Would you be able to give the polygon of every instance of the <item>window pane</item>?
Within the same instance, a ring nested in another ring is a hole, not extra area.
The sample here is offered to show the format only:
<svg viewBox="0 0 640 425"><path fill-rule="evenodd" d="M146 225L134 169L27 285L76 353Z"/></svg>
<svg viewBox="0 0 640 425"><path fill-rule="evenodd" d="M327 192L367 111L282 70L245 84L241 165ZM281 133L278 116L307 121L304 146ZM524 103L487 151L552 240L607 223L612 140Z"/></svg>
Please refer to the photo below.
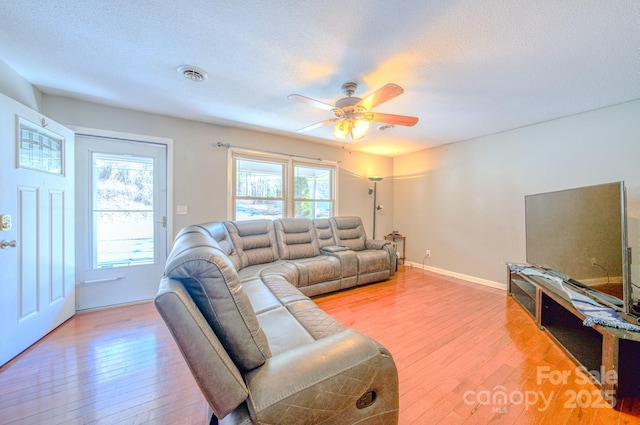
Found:
<svg viewBox="0 0 640 425"><path fill-rule="evenodd" d="M294 188L294 197L298 199L323 199L332 200L332 195L331 191L332 181L331 177L332 170L324 168L315 168L311 167L295 166L294 177L295 175Z"/></svg>
<svg viewBox="0 0 640 425"><path fill-rule="evenodd" d="M233 156L235 194L233 194L233 211L235 221L256 218L300 217L316 218L333 216L335 206L335 166L285 159L279 156L258 155L252 156L245 156L237 151Z"/></svg>
<svg viewBox="0 0 640 425"><path fill-rule="evenodd" d="M154 263L154 212L94 212L94 218L96 237L96 255L94 268L104 268Z"/></svg>
<svg viewBox="0 0 640 425"><path fill-rule="evenodd" d="M320 218L327 218L331 216L333 202L302 201L297 201L294 203L295 207L295 218L307 218L311 219Z"/></svg>
<svg viewBox="0 0 640 425"><path fill-rule="evenodd" d="M276 218L283 218L283 201L261 200L252 200L238 199L236 202L236 207L235 220L241 220L263 218L275 219Z"/></svg>
<svg viewBox="0 0 640 425"><path fill-rule="evenodd" d="M93 180L94 184L93 197L93 239L94 243L93 268L125 266L139 264L154 263L154 255L153 168L153 158L113 155L93 153Z"/></svg>
<svg viewBox="0 0 640 425"><path fill-rule="evenodd" d="M19 120L18 161L20 167L33 169L56 174L63 174L63 157L64 139L60 136L45 129L36 126L21 119Z"/></svg>
<svg viewBox="0 0 640 425"><path fill-rule="evenodd" d="M254 160L236 159L236 196L245 197L272 198L282 198L283 194L283 186L284 164L259 161Z"/></svg>

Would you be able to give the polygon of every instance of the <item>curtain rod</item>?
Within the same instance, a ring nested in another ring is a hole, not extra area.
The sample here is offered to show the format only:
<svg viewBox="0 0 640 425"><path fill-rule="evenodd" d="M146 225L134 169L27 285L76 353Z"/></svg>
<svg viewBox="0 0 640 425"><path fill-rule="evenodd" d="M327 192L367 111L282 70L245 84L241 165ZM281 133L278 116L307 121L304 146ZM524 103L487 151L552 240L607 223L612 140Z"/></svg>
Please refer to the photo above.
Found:
<svg viewBox="0 0 640 425"><path fill-rule="evenodd" d="M246 148L241 146L233 145L227 142L227 143L218 142L210 144L213 147L224 147L228 149L233 147L236 148L244 149L257 152L286 156L292 158L298 158L312 160L320 162L324 161L321 157L313 157L291 154L264 150L258 149ZM335 162L339 164L342 161L330 161Z"/></svg>

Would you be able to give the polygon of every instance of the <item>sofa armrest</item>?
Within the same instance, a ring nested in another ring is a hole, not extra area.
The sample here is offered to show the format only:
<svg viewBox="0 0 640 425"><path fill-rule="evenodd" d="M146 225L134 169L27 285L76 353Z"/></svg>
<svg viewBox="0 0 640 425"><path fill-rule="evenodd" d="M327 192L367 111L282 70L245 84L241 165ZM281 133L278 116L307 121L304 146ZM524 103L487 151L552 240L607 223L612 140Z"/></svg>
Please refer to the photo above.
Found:
<svg viewBox="0 0 640 425"><path fill-rule="evenodd" d="M386 246L391 244L391 242L390 241L382 240L377 240L367 239L365 242L365 248L368 249L382 249Z"/></svg>
<svg viewBox="0 0 640 425"><path fill-rule="evenodd" d="M346 331L306 344L273 357L255 371L246 376L250 394L248 404L251 415L257 423L282 424L294 423L304 416L311 423L357 423L368 417L388 417L397 420L398 400L397 370L388 351L370 338L354 330ZM355 402L372 389L375 393L375 403L363 408L358 408Z"/></svg>
<svg viewBox="0 0 640 425"><path fill-rule="evenodd" d="M343 245L333 245L329 246L321 247L321 251L324 253L332 253L346 251L350 249L347 246Z"/></svg>
<svg viewBox="0 0 640 425"><path fill-rule="evenodd" d="M338 258L340 260L341 268L341 278L347 278L356 276L358 271L358 263L356 253L347 247L343 245L336 245L336 250L325 250L325 248L321 248L321 254L330 256Z"/></svg>

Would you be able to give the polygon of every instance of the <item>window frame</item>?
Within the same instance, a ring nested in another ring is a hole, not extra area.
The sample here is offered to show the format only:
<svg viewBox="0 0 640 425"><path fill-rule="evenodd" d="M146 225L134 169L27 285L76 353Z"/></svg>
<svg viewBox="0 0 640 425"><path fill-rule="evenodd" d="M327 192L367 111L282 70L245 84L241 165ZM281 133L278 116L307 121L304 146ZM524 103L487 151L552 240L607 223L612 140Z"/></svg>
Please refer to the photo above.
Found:
<svg viewBox="0 0 640 425"><path fill-rule="evenodd" d="M237 148L230 148L228 152L228 188L229 198L227 217L231 220L237 220L236 213L236 204L238 199L275 200L282 199L283 205L282 218L295 218L295 201L306 200L313 202L330 202L332 206L329 216L335 215L338 208L338 175L339 163L334 161L308 159L300 156L288 155ZM282 189L282 198L270 198L237 196L237 168L238 160L269 162L283 164ZM320 199L294 198L295 184L295 166L310 168L316 168L330 170L330 189L331 195L330 199Z"/></svg>
<svg viewBox="0 0 640 425"><path fill-rule="evenodd" d="M302 202L307 201L313 203L330 202L332 206L329 216L333 216L335 212L336 186L335 182L336 170L336 166L325 164L317 164L306 161L302 161L297 159L293 159L291 164L292 168L292 177L291 181L292 191L291 196L292 212L292 216L295 217L295 207L297 202ZM329 180L330 178L329 188L330 194L329 198L300 198L296 197L295 190L296 167L305 168L311 168L321 170L329 170Z"/></svg>
<svg viewBox="0 0 640 425"><path fill-rule="evenodd" d="M287 207L286 202L287 194L289 190L288 185L288 162L280 158L269 158L268 156L252 154L247 154L235 152L231 155L231 176L232 184L230 185L231 201L230 209L231 215L228 215L236 221L236 204L238 199L258 201L281 201L283 206L282 214L285 218L287 215ZM261 162L271 164L280 165L282 170L282 180L281 195L277 197L245 196L238 196L238 175L237 166L239 160Z"/></svg>

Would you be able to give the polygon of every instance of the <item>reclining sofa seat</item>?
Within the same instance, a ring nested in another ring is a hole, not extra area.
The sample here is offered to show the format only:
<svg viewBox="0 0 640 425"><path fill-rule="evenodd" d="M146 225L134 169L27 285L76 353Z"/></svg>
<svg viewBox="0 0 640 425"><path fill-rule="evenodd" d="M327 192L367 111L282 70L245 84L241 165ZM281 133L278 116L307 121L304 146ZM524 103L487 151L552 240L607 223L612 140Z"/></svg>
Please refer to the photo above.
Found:
<svg viewBox="0 0 640 425"><path fill-rule="evenodd" d="M389 352L377 342L353 330L346 329L295 287L303 281L302 288L324 284L304 285L316 281L318 273L332 282L322 288L328 290L341 289L335 284L343 273L340 256L347 256L353 265L357 260L356 252L343 247L334 236L334 223L294 219L278 221L256 220L244 222L207 223L182 229L176 237L155 302L157 308L172 334L208 403L210 423L234 424L353 423L397 424L398 402L397 370ZM321 252L321 245L325 248L335 247L337 252Z"/></svg>
<svg viewBox="0 0 640 425"><path fill-rule="evenodd" d="M298 273L297 287L307 295L312 296L341 289L341 282L343 278L343 267L338 257L321 253L320 245L316 236L316 231L312 221L307 219L288 218L290 219L281 219L274 222L278 249L280 258L295 266ZM356 271L347 268L345 278L355 276Z"/></svg>
<svg viewBox="0 0 640 425"><path fill-rule="evenodd" d="M357 259L358 276L357 281L358 285L384 280L395 272L397 259L393 246L387 241L375 240L367 239L363 224L359 217L334 217L330 219L333 223L336 238L341 244L354 252Z"/></svg>

